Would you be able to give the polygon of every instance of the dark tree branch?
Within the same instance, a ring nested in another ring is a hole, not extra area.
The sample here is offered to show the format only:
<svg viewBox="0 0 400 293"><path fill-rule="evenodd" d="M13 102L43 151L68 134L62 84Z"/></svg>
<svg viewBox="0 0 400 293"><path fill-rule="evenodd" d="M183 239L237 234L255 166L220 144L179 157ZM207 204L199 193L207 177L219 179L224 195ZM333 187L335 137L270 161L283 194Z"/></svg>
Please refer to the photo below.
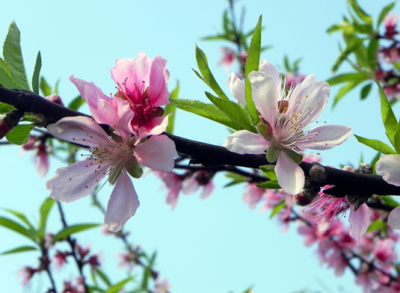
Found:
<svg viewBox="0 0 400 293"><path fill-rule="evenodd" d="M226 148L187 139L170 134L165 133L169 138L175 142L177 151L190 157L193 164L201 164L207 167L225 165L230 165L251 168L258 168L262 165L271 164L266 160L266 156L262 154L258 155L242 155L228 151ZM378 175L369 175L349 172L329 167L325 167L326 177L324 184L335 185L353 194L359 194L364 192L382 195L400 195L400 187L388 184ZM12 105L18 109L27 112L35 112L43 115L49 120L57 121L64 117L83 116L91 117L90 116L58 105L47 100L31 92L22 90L11 90L0 87L0 102L6 103ZM312 166L311 163L303 162L299 164L307 176Z"/></svg>

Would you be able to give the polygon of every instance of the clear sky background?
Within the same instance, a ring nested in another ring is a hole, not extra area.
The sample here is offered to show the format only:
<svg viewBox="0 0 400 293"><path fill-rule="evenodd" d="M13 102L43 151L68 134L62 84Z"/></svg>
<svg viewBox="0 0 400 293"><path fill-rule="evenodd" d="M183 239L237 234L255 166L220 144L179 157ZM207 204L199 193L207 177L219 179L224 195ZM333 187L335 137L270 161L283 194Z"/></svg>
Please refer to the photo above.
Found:
<svg viewBox="0 0 400 293"><path fill-rule="evenodd" d="M332 270L321 268L312 248L305 248L294 226L284 235L276 220L269 220L269 212L263 213L248 208L242 201L244 186L225 189L221 188L227 181L219 174L215 181L216 189L208 200L200 200L199 195L181 196L174 211L165 203L166 190L162 190L163 183L150 174L145 179L133 180L141 203L136 215L125 224L133 243L141 245L147 252L158 250L157 271L171 282L173 293L241 292L253 284L255 293L274 292L293 292L305 289L322 292L361 292L349 270L338 279ZM160 55L167 59L170 73L169 89L173 89L178 79L181 86L180 98L206 100L203 91L208 90L190 69L195 67L194 43L204 50L217 80L229 94L226 83L228 72L216 65L221 57L219 49L225 43L200 41L201 37L213 34L220 29L223 10L227 8L227 1L150 0L146 1L26 1L14 0L1 3L0 41L4 40L10 23L15 20L21 32L23 51L29 76L32 72L37 51L41 51L43 61L42 74L52 85L60 78L60 95L67 103L79 93L67 78L72 75L93 82L107 93L115 92L115 85L110 77L110 70L117 58L135 58L138 51L144 51L151 57ZM285 53L292 60L302 57L301 72L307 74L314 73L319 81L331 77L331 68L338 54L339 35L328 35L325 30L346 15L346 1L308 0L290 0L276 1L254 0L238 2L237 9L246 6L245 30L255 27L259 14L263 14L263 45L274 45L262 57L281 69ZM20 147L2 145L0 154L1 166L0 207L22 211L33 221L38 222L38 208L47 196L44 179L38 176L31 160L32 152L19 155ZM332 112L330 103L320 119L330 124L350 125L356 135L385 140L379 113L379 102L376 87L366 102L359 102L359 90L352 91ZM38 254L29 252L24 254L0 257L0 292L43 292L48 288L47 276L36 276L29 288L23 290L16 272L26 265L36 266ZM225 127L181 111L176 114L176 135L213 144L222 144L228 134ZM122 251L123 246L116 238L102 236L98 228L78 235L79 243L91 246L94 252L101 252L103 268L115 281L124 279L126 272L117 268L115 253ZM374 154L358 144L352 136L345 144L322 154L323 164L335 166L358 161L362 153L368 162ZM102 214L90 206L90 199L84 199L64 205L68 223L103 222ZM27 244L27 240L0 227L0 251ZM364 1L358 2L375 17L388 1ZM49 230L55 233L59 226L59 215L54 207L51 214ZM78 276L71 264L72 269L59 273L55 271L58 280ZM98 196L102 202L107 202L111 190L105 187ZM53 159L47 179L63 164Z"/></svg>

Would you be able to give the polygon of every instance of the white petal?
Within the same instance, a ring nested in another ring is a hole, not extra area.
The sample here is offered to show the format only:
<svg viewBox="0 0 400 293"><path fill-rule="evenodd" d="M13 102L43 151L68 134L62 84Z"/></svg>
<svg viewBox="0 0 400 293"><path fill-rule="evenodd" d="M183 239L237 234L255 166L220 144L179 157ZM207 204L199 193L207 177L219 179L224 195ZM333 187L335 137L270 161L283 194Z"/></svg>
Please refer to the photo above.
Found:
<svg viewBox="0 0 400 293"><path fill-rule="evenodd" d="M270 76L274 84L276 85L277 91L279 93L281 89L281 80L278 72L274 66L269 62L266 60L261 60L259 66L259 71L265 72L268 76Z"/></svg>
<svg viewBox="0 0 400 293"><path fill-rule="evenodd" d="M357 210L358 211L354 211L354 206L350 206L350 213L349 220L351 228L349 234L352 238L353 238L358 242L365 233L369 226L371 222L370 221L370 217L369 208L366 204L362 204Z"/></svg>
<svg viewBox="0 0 400 293"><path fill-rule="evenodd" d="M227 137L226 142L222 145L230 151L241 154L260 154L264 152L269 146L269 142L265 140L262 136L258 134L252 133L246 130L240 130Z"/></svg>
<svg viewBox="0 0 400 293"><path fill-rule="evenodd" d="M66 167L57 169L56 174L46 182L46 187L50 194L55 200L63 202L72 202L88 195L92 192L100 181L104 178L106 167L103 166L99 169L97 164L93 161L89 160L79 161Z"/></svg>
<svg viewBox="0 0 400 293"><path fill-rule="evenodd" d="M229 76L229 82L230 90L232 94L238 102L242 104L242 105L246 105L245 96L245 88L244 83L235 73L231 73Z"/></svg>
<svg viewBox="0 0 400 293"><path fill-rule="evenodd" d="M318 117L320 113L325 106L328 100L330 91L329 86L326 82L316 81L314 75L308 75L305 79L301 84L296 86L290 98L289 102L289 106L286 115L291 118L293 115L297 115L303 125L307 125Z"/></svg>
<svg viewBox="0 0 400 293"><path fill-rule="evenodd" d="M116 232L121 230L126 221L134 215L140 203L139 202L138 197L131 180L124 170L119 177L116 183L108 202L107 209L104 222L107 224L109 231Z"/></svg>
<svg viewBox="0 0 400 293"><path fill-rule="evenodd" d="M297 145L301 147L317 150L323 150L330 149L334 147L343 143L350 136L352 131L350 127L338 125L324 125L317 127L308 132L305 136L298 140Z"/></svg>
<svg viewBox="0 0 400 293"><path fill-rule="evenodd" d="M168 172L174 167L174 158L178 156L175 147L175 143L165 135L158 136L153 136L143 143L138 145L135 153L139 163L143 165L151 168L157 170Z"/></svg>
<svg viewBox="0 0 400 293"><path fill-rule="evenodd" d="M382 157L381 157L378 162L377 162L375 167L378 174L382 174L384 180L390 184L398 186L400 186L400 155L386 155Z"/></svg>
<svg viewBox="0 0 400 293"><path fill-rule="evenodd" d="M278 93L276 84L274 82L272 77L268 75L264 72L258 71L254 71L249 74L249 80L252 86L252 97L254 102L257 109L265 120L272 124L276 115L278 111L277 107L277 103Z"/></svg>
<svg viewBox="0 0 400 293"><path fill-rule="evenodd" d="M99 143L107 141L108 134L91 118L82 116L75 117L67 117L63 118L56 123L48 125L47 129L51 134L60 139L71 142L94 147L99 145Z"/></svg>
<svg viewBox="0 0 400 293"><path fill-rule="evenodd" d="M305 178L303 170L292 160L286 155L284 151L282 151L277 161L276 165L275 170L277 177L278 182L284 191L292 195L299 193L304 187Z"/></svg>
<svg viewBox="0 0 400 293"><path fill-rule="evenodd" d="M185 178L182 182L182 192L186 195L192 194L193 193L197 191L199 187L200 187L198 182L197 181L194 176L190 176L192 177Z"/></svg>
<svg viewBox="0 0 400 293"><path fill-rule="evenodd" d="M398 206L390 212L388 219L388 224L393 228L397 230L400 230L400 206Z"/></svg>

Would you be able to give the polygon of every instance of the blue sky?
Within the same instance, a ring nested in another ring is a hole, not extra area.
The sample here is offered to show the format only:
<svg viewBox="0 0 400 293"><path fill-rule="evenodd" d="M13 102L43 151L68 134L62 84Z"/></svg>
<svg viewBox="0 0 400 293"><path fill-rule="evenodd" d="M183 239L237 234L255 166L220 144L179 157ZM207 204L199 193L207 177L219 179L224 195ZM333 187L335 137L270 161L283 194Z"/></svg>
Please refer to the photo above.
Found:
<svg viewBox="0 0 400 293"><path fill-rule="evenodd" d="M151 174L145 178L134 181L141 203L136 215L125 225L133 243L140 245L147 251L158 250L157 270L172 283L171 291L177 293L240 292L254 284L254 292L292 292L303 289L325 292L361 292L349 271L341 278L335 278L333 271L321 268L312 248L305 248L294 226L284 235L275 220L269 220L269 214L251 210L242 202L243 186L226 189L221 188L227 182L221 174L215 180L216 189L208 200L200 200L199 195L181 196L174 212L165 203L165 190L161 189L162 183ZM219 48L225 43L200 41L200 38L219 31L222 13L228 2L207 0L191 3L182 0L114 1L15 1L2 2L2 16L0 20L0 40L5 38L9 24L15 20L21 32L23 51L29 76L32 72L37 50L41 51L43 61L42 74L52 85L60 79L60 95L67 103L79 93L67 78L72 75L93 82L107 93L115 92L115 85L109 76L117 58L135 58L137 52L146 52L150 58L159 54L168 60L167 66L171 75L168 87L172 90L178 79L181 86L180 98L206 101L203 91L208 90L190 69L195 67L194 42L205 52L216 78L228 94L229 90L226 84L228 72L217 66L220 55ZM301 72L308 74L314 73L319 81L331 77L331 67L337 57L339 35L327 35L326 28L340 20L346 12L346 1L297 0L275 1L239 1L237 7L246 6L246 30L254 27L260 14L263 14L263 45L274 45L261 56L278 67L282 65L283 56L288 55L291 60L302 57ZM0 207L22 211L34 221L38 220L37 208L46 197L45 180L36 174L29 152L19 156L20 147L4 146L0 152L2 185ZM332 113L329 106L320 118L330 124L341 124L353 127L353 132L362 136L384 140L383 127L379 117L378 90L374 89L367 102L359 103L359 92L354 90ZM187 113L177 112L175 135L214 144L222 144L228 134L224 127ZM113 255L122 250L122 245L115 239L101 235L98 229L78 236L80 242L102 253L104 268L116 281L124 278L125 272L116 268L117 261ZM0 258L1 292L22 291L16 272L25 265L36 265L36 253L26 253L18 256L4 256ZM335 166L350 162L357 163L362 152L368 161L374 154L363 147L352 137L345 144L322 154L323 164ZM103 222L103 216L90 206L90 199L83 199L65 206L68 223ZM27 244L23 238L0 227L0 251ZM48 280L44 275L36 279L25 292L44 292ZM381 7L377 1L359 1L366 11L376 16ZM55 208L51 214L50 230L56 231L59 219ZM74 276L76 272L72 270L56 274L59 280ZM98 195L105 204L111 190L105 187ZM48 179L62 163L52 160Z"/></svg>

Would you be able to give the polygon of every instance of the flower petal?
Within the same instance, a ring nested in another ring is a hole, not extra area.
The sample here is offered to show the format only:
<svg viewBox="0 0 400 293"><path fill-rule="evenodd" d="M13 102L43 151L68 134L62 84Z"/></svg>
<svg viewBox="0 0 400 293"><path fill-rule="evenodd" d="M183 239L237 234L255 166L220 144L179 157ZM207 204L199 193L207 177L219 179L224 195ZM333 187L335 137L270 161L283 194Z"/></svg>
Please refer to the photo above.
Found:
<svg viewBox="0 0 400 293"><path fill-rule="evenodd" d="M300 139L297 141L297 145L301 147L317 150L323 150L330 149L334 147L343 143L350 135L352 131L350 127L338 125L323 125L313 129L307 133Z"/></svg>
<svg viewBox="0 0 400 293"><path fill-rule="evenodd" d="M137 194L130 178L124 170L119 177L116 183L108 202L107 209L104 221L110 231L115 232L120 231L128 219L132 217L135 213L140 204L138 198Z"/></svg>
<svg viewBox="0 0 400 293"><path fill-rule="evenodd" d="M382 157L381 157L378 162L377 162L375 167L378 174L382 174L384 180L390 184L398 186L400 186L400 155L386 155Z"/></svg>
<svg viewBox="0 0 400 293"><path fill-rule="evenodd" d="M135 153L138 160L140 164L151 168L157 170L168 172L174 167L174 158L178 156L177 151L176 153L175 143L165 135L161 135L159 136L153 136L143 143L138 145Z"/></svg>
<svg viewBox="0 0 400 293"><path fill-rule="evenodd" d="M279 93L281 89L281 80L278 72L274 66L269 62L266 60L261 60L259 66L259 71L265 72L267 75L271 77L272 81L275 85L277 90L277 93Z"/></svg>
<svg viewBox="0 0 400 293"><path fill-rule="evenodd" d="M169 78L169 73L166 67L167 60L160 56L156 56L152 61L151 67L150 78L150 84L149 89L151 104L156 107L165 105L169 104L169 95L167 87L167 82Z"/></svg>
<svg viewBox="0 0 400 293"><path fill-rule="evenodd" d="M349 235L358 242L365 233L371 223L370 218L369 208L366 204L362 204L357 210L358 211L354 211L354 206L350 206L350 214L349 218L350 226L351 226Z"/></svg>
<svg viewBox="0 0 400 293"><path fill-rule="evenodd" d="M46 187L49 192L51 197L58 201L65 202L72 202L88 195L94 190L97 185L105 176L105 171L108 167L101 166L90 160L83 161L79 161L66 167L57 169L56 174L46 182ZM104 168L99 168L100 166Z"/></svg>
<svg viewBox="0 0 400 293"><path fill-rule="evenodd" d="M269 146L269 142L263 137L259 134L252 133L246 130L240 130L227 137L225 142L222 146L228 149L229 151L241 154L260 154L264 152Z"/></svg>
<svg viewBox="0 0 400 293"><path fill-rule="evenodd" d="M231 73L229 76L229 82L230 90L235 99L241 104L244 105L246 105L245 94L245 88L244 83L235 73Z"/></svg>
<svg viewBox="0 0 400 293"><path fill-rule="evenodd" d="M94 147L99 145L99 142L106 142L108 139L108 134L91 118L83 116L78 116L76 117L67 117L63 118L56 123L48 125L47 128L48 132L54 136L60 139L71 142L89 146Z"/></svg>
<svg viewBox="0 0 400 293"><path fill-rule="evenodd" d="M277 87L272 77L268 75L264 72L258 71L254 71L249 74L249 81L251 82L252 90L252 97L254 102L257 109L261 114L264 119L270 123L273 123L277 109L277 104L278 94Z"/></svg>
<svg viewBox="0 0 400 293"><path fill-rule="evenodd" d="M193 175L192 177L185 178L182 182L182 191L185 195L189 195L195 192L199 189L200 186L198 182Z"/></svg>
<svg viewBox="0 0 400 293"><path fill-rule="evenodd" d="M400 230L400 206L398 206L390 212L388 219L388 223L393 229Z"/></svg>
<svg viewBox="0 0 400 293"><path fill-rule="evenodd" d="M215 187L212 181L209 182L209 183L203 186L203 189L200 195L201 200L202 199L205 199L209 197L214 189Z"/></svg>
<svg viewBox="0 0 400 293"><path fill-rule="evenodd" d="M303 170L292 160L288 157L284 151L282 151L276 163L275 170L277 177L278 182L284 191L292 195L294 195L300 192L304 188L305 178Z"/></svg>

